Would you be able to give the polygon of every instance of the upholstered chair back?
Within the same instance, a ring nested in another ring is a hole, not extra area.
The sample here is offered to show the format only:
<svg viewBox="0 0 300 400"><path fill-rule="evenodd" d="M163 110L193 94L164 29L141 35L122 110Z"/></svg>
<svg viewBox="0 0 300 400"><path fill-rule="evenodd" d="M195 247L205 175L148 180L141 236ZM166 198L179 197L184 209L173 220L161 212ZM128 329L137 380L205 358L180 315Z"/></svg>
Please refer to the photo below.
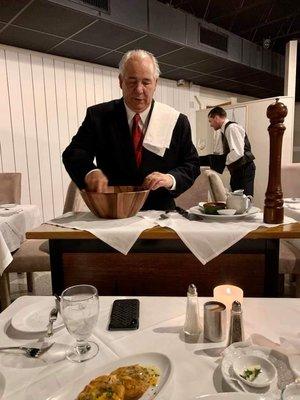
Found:
<svg viewBox="0 0 300 400"><path fill-rule="evenodd" d="M283 197L300 197L300 163L291 163L293 164L282 165L281 174L282 187L283 193Z"/></svg>
<svg viewBox="0 0 300 400"><path fill-rule="evenodd" d="M72 211L89 211L88 207L86 205L83 200L79 190L75 183L71 181L68 187L68 188L64 205L63 213L66 213Z"/></svg>
<svg viewBox="0 0 300 400"><path fill-rule="evenodd" d="M20 204L21 200L21 173L0 173L0 204L13 203Z"/></svg>

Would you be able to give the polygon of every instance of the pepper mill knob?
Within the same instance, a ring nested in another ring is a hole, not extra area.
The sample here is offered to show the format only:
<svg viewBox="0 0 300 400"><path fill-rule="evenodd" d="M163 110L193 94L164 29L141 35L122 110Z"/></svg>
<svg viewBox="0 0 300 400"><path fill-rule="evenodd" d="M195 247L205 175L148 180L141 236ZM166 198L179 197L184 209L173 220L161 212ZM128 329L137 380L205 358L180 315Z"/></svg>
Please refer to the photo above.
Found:
<svg viewBox="0 0 300 400"><path fill-rule="evenodd" d="M267 111L267 116L270 121L271 125L273 125L279 123L283 123L288 111L286 106L281 102L279 102L279 98L276 98L276 102L275 103L268 106Z"/></svg>
<svg viewBox="0 0 300 400"><path fill-rule="evenodd" d="M282 142L283 134L286 128L283 123L288 111L286 106L276 98L276 102L268 106L267 111L267 116L270 120L270 124L268 128L270 140L269 167L269 172L268 183L265 200L264 213L264 222L272 224L282 223L284 219L283 201L283 197L281 183L281 164Z"/></svg>

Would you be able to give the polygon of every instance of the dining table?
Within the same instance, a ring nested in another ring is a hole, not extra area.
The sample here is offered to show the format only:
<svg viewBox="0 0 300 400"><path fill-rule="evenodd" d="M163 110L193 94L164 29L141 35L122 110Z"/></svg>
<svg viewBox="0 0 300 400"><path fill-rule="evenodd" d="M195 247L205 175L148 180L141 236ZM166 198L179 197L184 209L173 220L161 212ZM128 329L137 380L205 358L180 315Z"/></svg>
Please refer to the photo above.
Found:
<svg viewBox="0 0 300 400"><path fill-rule="evenodd" d="M203 338L203 333L191 341L182 333L186 315L186 297L135 297L140 301L139 330L108 331L108 326L113 300L128 298L103 296L99 292L99 314L91 339L99 345L99 352L95 357L82 363L75 363L65 359L65 352L74 341L65 327L62 319L55 325L54 334L49 340L52 345L43 355L37 358L26 357L21 350L0 351L0 398L7 400L71 400L75 400L76 396L91 379L101 375L115 365L127 365L132 359L137 360L143 365L149 354L154 360L163 357L169 360L171 369L168 385L162 393L157 393L157 400L196 400L201 395L225 392L244 392L225 379L222 367L227 349L227 337L221 342L209 342ZM243 323L246 342L258 345L284 355L288 349L287 344L296 343L296 347L285 358L290 375L288 379L293 380L300 375L300 315L299 311L300 299L294 298L246 298L242 300ZM43 339L48 321L48 314L56 302L53 296L24 296L19 298L0 314L0 338L1 346L34 345ZM205 302L213 300L212 297L198 297L200 320L203 329L203 307ZM280 360L278 374L284 364ZM226 333L229 326L227 322Z"/></svg>
<svg viewBox="0 0 300 400"><path fill-rule="evenodd" d="M29 230L41 224L41 219L39 207L34 205L5 204L7 205L0 205L0 277L5 269L12 261L12 253L17 250L25 239L25 233Z"/></svg>
<svg viewBox="0 0 300 400"><path fill-rule="evenodd" d="M238 216L233 218L212 219L200 214L201 220L191 221L176 213L169 213L166 218L161 217L162 211L145 211L132 218L116 220L100 219L89 213L79 212L65 214L27 232L26 236L30 239L49 239L49 247L53 293L61 293L64 288L84 282L94 285L106 295L121 295L180 296L184 295L183 287L194 281L199 287L199 295L206 296L210 294L213 287L226 281L243 288L246 296L263 297L275 297L281 294L279 270L279 244L281 239L300 238L300 223L286 216L283 224L271 225L264 223L262 211L242 219Z"/></svg>

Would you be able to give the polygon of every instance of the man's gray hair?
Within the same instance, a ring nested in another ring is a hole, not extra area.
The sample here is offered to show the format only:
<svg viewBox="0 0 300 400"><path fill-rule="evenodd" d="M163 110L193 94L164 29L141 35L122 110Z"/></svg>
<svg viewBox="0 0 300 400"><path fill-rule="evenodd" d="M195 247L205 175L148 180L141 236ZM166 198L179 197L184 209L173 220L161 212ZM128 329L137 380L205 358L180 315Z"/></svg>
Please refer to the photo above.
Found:
<svg viewBox="0 0 300 400"><path fill-rule="evenodd" d="M134 49L136 50L131 50L125 53L119 63L119 72L122 77L124 74L125 66L127 62L130 58L137 57L137 56L143 58L149 57L152 61L154 66L154 75L155 79L157 79L161 73L158 62L154 55L151 53L144 50L138 49Z"/></svg>

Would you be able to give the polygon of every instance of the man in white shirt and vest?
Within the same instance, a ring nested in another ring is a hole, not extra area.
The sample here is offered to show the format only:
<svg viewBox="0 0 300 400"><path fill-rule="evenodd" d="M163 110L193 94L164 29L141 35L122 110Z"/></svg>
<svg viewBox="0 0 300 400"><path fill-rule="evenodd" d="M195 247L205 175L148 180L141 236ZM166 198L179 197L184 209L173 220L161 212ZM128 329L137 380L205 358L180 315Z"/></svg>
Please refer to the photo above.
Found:
<svg viewBox="0 0 300 400"><path fill-rule="evenodd" d="M214 154L210 156L211 163L211 167L221 173L222 173L226 165L231 175L230 184L232 191L240 189L243 189L246 195L253 195L254 191L255 165L253 161L255 158L251 151L251 146L247 135L243 127L235 122L229 121L226 112L223 108L217 106L217 107L212 108L208 114L208 118L210 125L215 131L220 130L221 134L221 141L215 144Z"/></svg>

